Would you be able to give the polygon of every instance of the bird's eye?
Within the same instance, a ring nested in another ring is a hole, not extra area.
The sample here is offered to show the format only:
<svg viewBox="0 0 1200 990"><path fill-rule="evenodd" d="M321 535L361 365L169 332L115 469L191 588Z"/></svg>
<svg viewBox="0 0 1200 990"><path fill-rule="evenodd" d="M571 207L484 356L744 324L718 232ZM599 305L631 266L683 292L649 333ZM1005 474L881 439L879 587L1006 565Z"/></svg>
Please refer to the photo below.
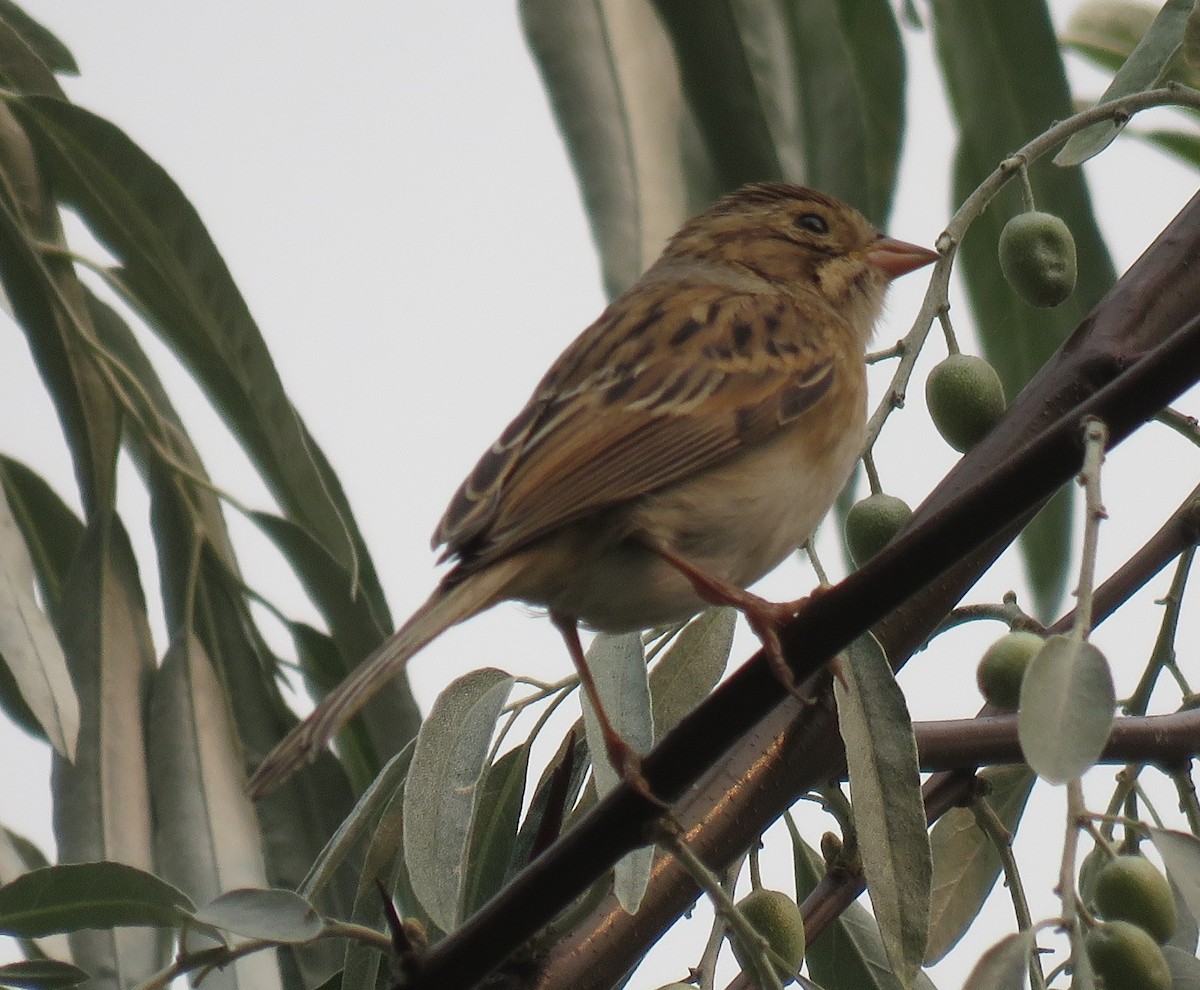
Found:
<svg viewBox="0 0 1200 990"><path fill-rule="evenodd" d="M794 225L798 228L815 234L822 235L828 234L829 230L828 224L824 217L816 213L805 213L797 216L794 221Z"/></svg>

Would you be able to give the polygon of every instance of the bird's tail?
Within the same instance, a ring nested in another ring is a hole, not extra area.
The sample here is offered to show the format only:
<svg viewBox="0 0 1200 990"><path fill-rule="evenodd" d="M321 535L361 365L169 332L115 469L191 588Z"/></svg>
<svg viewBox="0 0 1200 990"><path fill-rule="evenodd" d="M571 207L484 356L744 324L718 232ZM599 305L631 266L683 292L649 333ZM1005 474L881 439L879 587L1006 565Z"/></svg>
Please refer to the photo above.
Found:
<svg viewBox="0 0 1200 990"><path fill-rule="evenodd" d="M520 566L516 560L501 560L451 586L441 585L407 622L374 651L268 754L249 783L250 796L257 798L276 788L303 763L313 758L362 707L388 679L398 674L410 658L448 628L488 608L507 597L505 592Z"/></svg>

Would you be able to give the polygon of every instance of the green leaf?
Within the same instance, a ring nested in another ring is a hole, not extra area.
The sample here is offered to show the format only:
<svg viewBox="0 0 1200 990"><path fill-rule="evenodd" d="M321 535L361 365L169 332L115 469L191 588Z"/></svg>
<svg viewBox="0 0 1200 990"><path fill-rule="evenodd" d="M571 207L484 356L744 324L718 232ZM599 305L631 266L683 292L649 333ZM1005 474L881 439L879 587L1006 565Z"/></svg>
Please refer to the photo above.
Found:
<svg viewBox="0 0 1200 990"><path fill-rule="evenodd" d="M496 668L484 668L467 674L451 683L438 697L418 735L405 789L403 830L405 859L414 892L439 929L451 932L462 919L463 866L468 847L469 833L490 743L498 716L513 685L513 677Z"/></svg>
<svg viewBox="0 0 1200 990"><path fill-rule="evenodd" d="M1167 0L1150 26L1116 74L1100 99L1102 103L1152 88L1166 75L1172 60L1180 50L1184 26L1195 0ZM1065 167L1080 165L1106 148L1123 129L1127 120L1101 122L1073 135L1054 159L1055 164Z"/></svg>
<svg viewBox="0 0 1200 990"><path fill-rule="evenodd" d="M727 0L654 0L654 6L669 33L687 103L692 108L721 189L729 190L750 182L796 180L802 176L798 137L795 132L794 53L777 39L786 37L785 15L776 5L738 3Z"/></svg>
<svg viewBox="0 0 1200 990"><path fill-rule="evenodd" d="M1200 918L1200 840L1192 835L1176 831L1151 828L1150 837L1163 862L1169 877L1191 915L1195 918Z"/></svg>
<svg viewBox="0 0 1200 990"><path fill-rule="evenodd" d="M53 757L51 782L55 832L60 860L71 863L110 861L149 870L153 859L143 717L146 688L156 661L134 554L119 519L103 511L90 524L63 591L61 638L81 704L81 728L74 763ZM90 972L112 972L126 984L138 983L163 966L165 945L151 932L77 931L71 937L74 961Z"/></svg>
<svg viewBox="0 0 1200 990"><path fill-rule="evenodd" d="M192 899L203 904L230 888L267 885L259 823L246 793L246 773L227 698L205 649L194 636L182 636L171 644L151 684L148 725L148 748L157 858L163 877L188 893Z"/></svg>
<svg viewBox="0 0 1200 990"><path fill-rule="evenodd" d="M1173 945L1165 945L1162 950L1172 975L1172 990L1200 990L1200 960L1192 953L1186 952Z"/></svg>
<svg viewBox="0 0 1200 990"><path fill-rule="evenodd" d="M977 825L973 811L968 808L953 808L937 821L930 834L933 863L930 937L924 961L928 965L938 962L956 945L977 917L1003 866L994 843ZM1015 831L1036 777L1025 766L987 768L977 775L989 785L984 799L1008 832Z"/></svg>
<svg viewBox="0 0 1200 990"><path fill-rule="evenodd" d="M24 130L7 103L0 103L0 279L16 320L27 337L33 356L61 421L74 464L85 510L89 516L111 506L115 488L115 473L120 433L120 418L112 394L90 348L95 333L88 320L83 290L68 259L58 212L50 198L38 159Z"/></svg>
<svg viewBox="0 0 1200 990"><path fill-rule="evenodd" d="M1055 122L1071 115L1072 105L1059 50L1043 0L1007 0L1002 4L934 0L931 7L941 71L959 130L953 181L953 203L958 206L1000 162ZM1024 209L1017 183L1008 184L969 230L960 247L959 260L983 353L1000 374L1006 394L1011 400L1115 282L1115 273L1095 220L1082 172L1035 165L1029 172L1038 209L1061 216L1071 230L1076 242L1079 276L1074 295L1056 309L1039 309L1022 302L1003 279L996 257L1000 232L1008 219ZM1061 492L1039 513L1021 536L1020 543L1038 615L1048 620L1057 612L1065 587L1071 552L1071 510L1069 496Z"/></svg>
<svg viewBox="0 0 1200 990"><path fill-rule="evenodd" d="M68 48L50 31L27 14L22 7L11 0L0 0L0 19L21 36L47 66L56 72L71 75L77 75L79 71L76 63Z"/></svg>
<svg viewBox="0 0 1200 990"><path fill-rule="evenodd" d="M83 534L83 523L46 481L22 463L0 455L0 482L31 557L43 602L56 626L60 628L62 617L59 613L63 586Z"/></svg>
<svg viewBox="0 0 1200 990"><path fill-rule="evenodd" d="M463 891L463 918L470 917L500 889L509 870L517 842L517 832L525 791L531 745L527 743L507 752L486 769L480 784L472 820Z"/></svg>
<svg viewBox="0 0 1200 990"><path fill-rule="evenodd" d="M284 943L304 943L316 938L324 930L325 922L307 900L292 891L275 889L241 888L223 894L192 914L192 919L203 925L249 938Z"/></svg>
<svg viewBox="0 0 1200 990"><path fill-rule="evenodd" d="M384 914L376 879L384 883L385 890L394 891L399 886L404 888L400 910L405 917L416 917L428 925L428 917L423 912L419 901L408 888L403 855L404 784L392 793L372 832L365 856L351 916L352 921L379 929L384 923ZM341 990L377 990L381 953L351 940L345 947Z"/></svg>
<svg viewBox="0 0 1200 990"><path fill-rule="evenodd" d="M582 734L577 724L568 733L552 759L548 762L536 787L520 830L507 879L509 879L532 860L540 842L542 847L557 838L564 820L579 798L590 764L587 743L579 738Z"/></svg>
<svg viewBox="0 0 1200 990"><path fill-rule="evenodd" d="M58 81L42 56L7 15L5 8L9 6L6 0L0 4L0 80L6 88L15 92L40 94L66 100Z"/></svg>
<svg viewBox="0 0 1200 990"><path fill-rule="evenodd" d="M57 198L71 206L120 263L116 281L130 303L185 363L243 445L278 501L364 583L364 591L382 606L382 596L338 484L288 398L256 324L194 208L167 174L116 126L76 106L41 97L30 97L12 103L28 129Z"/></svg>
<svg viewBox="0 0 1200 990"><path fill-rule="evenodd" d="M170 630L192 629L218 675L236 721L243 761L260 759L297 721L282 699L275 675L277 663L258 631L250 613L219 500L209 484L207 472L155 370L128 326L112 308L89 294L89 311L111 365L121 368L119 379L137 413L126 424L125 443L149 490L163 601ZM353 804L345 772L330 752L323 752L304 774L297 774L257 807L263 827L268 878L272 885L294 887ZM326 890L323 906L333 915L349 911L352 882L347 876ZM300 960L306 979L325 976L311 970L310 960L319 952L336 962L331 942L306 949ZM171 463L160 457L163 449L170 451Z"/></svg>
<svg viewBox="0 0 1200 990"><path fill-rule="evenodd" d="M634 283L689 213L712 200L718 191L684 99L669 38L651 6L643 4L565 4L558 0L521 0L519 7L523 28L573 163L601 259L605 286L614 297Z"/></svg>
<svg viewBox="0 0 1200 990"><path fill-rule="evenodd" d="M104 929L128 926L178 927L194 906L185 894L152 874L115 862L90 862L46 867L26 873L0 888L0 932L27 938L37 937L53 933L91 928Z"/></svg>
<svg viewBox="0 0 1200 990"><path fill-rule="evenodd" d="M1029 766L1042 778L1052 783L1061 784L1078 777L1096 762L1110 734L1114 718L1115 696L1111 674L1106 658L1094 645L1072 635L1051 636L1030 663L1022 683L1018 723L1019 740Z"/></svg>
<svg viewBox="0 0 1200 990"><path fill-rule="evenodd" d="M855 206L877 225L886 225L893 199L904 130L906 76L904 48L892 5L886 0L813 0L787 5L791 23L790 39L799 100L799 126L804 153L806 182Z"/></svg>
<svg viewBox="0 0 1200 990"><path fill-rule="evenodd" d="M1159 129L1144 132L1131 130L1130 134L1154 144L1191 167L1200 169L1200 137L1186 132Z"/></svg>
<svg viewBox="0 0 1200 990"><path fill-rule="evenodd" d="M0 986L26 988L30 990L62 990L82 984L89 979L89 974L71 964L50 959L10 963L0 967Z"/></svg>
<svg viewBox="0 0 1200 990"><path fill-rule="evenodd" d="M1156 12L1154 8L1139 2L1081 4L1073 10L1061 39L1063 47L1076 52L1091 60L1102 68L1114 73L1129 56L1154 21Z"/></svg>
<svg viewBox="0 0 1200 990"><path fill-rule="evenodd" d="M909 714L901 691L879 643L869 633L855 641L839 661L844 678L835 681L840 731L845 744L857 837L871 901L893 970L903 984L909 985L919 971L928 939L932 866L929 837L921 792L917 750Z"/></svg>
<svg viewBox="0 0 1200 990"><path fill-rule="evenodd" d="M866 908L856 901L850 904L808 947L806 955L809 976L820 985L831 990L933 990L934 984L923 971L918 972L914 981L906 988L891 970L878 927ZM820 856L804 842L788 815L787 822L794 846L793 858L796 874L797 900L802 902L822 878L824 866Z"/></svg>
<svg viewBox="0 0 1200 990"><path fill-rule="evenodd" d="M79 704L61 647L49 620L37 603L34 595L35 573L30 553L4 493L0 486L0 660L20 691L21 697L54 748L68 759L73 758L79 727Z"/></svg>
<svg viewBox="0 0 1200 990"><path fill-rule="evenodd" d="M374 833L381 815L403 784L408 772L414 746L410 744L390 760L360 797L351 812L346 817L314 862L308 874L298 889L302 896L312 898L322 890L331 876L356 843Z"/></svg>
<svg viewBox="0 0 1200 990"><path fill-rule="evenodd" d="M647 668L640 634L635 632L620 635L598 634L587 652L587 661L602 705L614 730L635 752L646 753L653 746L655 731L652 716ZM614 866L614 892L623 909L630 914L635 913L648 885L654 850L652 846L645 846L626 855ZM592 755L593 777L598 795L602 797L622 782L621 774L609 761L603 732L586 692L580 692L587 744Z"/></svg>
<svg viewBox="0 0 1200 990"><path fill-rule="evenodd" d="M257 512L249 515L288 560L311 600L325 620L342 659L336 680L340 680L385 639L389 632L360 588L356 589L353 575L304 529L288 520L266 513ZM406 679L393 677L365 707L361 715L372 749L371 757L372 771L406 745L415 735L422 719ZM331 684L321 686L327 691Z"/></svg>
<svg viewBox="0 0 1200 990"><path fill-rule="evenodd" d="M649 686L652 703L652 724L657 738L661 738L706 697L723 675L729 660L738 613L734 608L709 608L686 625L665 653L652 667L649 674Z"/></svg>
<svg viewBox="0 0 1200 990"><path fill-rule="evenodd" d="M1010 934L987 950L973 969L962 990L1022 990L1026 986L1029 958L1034 946L1034 938L1032 930Z"/></svg>

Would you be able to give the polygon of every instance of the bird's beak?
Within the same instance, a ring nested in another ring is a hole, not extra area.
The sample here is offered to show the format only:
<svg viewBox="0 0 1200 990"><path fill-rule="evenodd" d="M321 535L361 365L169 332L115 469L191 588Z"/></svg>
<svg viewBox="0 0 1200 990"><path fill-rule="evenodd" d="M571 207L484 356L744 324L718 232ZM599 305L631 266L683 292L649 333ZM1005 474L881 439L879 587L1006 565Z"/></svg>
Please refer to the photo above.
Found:
<svg viewBox="0 0 1200 990"><path fill-rule="evenodd" d="M863 252L862 258L868 264L882 271L890 278L895 278L935 262L940 257L937 252L911 243L884 236L877 240Z"/></svg>

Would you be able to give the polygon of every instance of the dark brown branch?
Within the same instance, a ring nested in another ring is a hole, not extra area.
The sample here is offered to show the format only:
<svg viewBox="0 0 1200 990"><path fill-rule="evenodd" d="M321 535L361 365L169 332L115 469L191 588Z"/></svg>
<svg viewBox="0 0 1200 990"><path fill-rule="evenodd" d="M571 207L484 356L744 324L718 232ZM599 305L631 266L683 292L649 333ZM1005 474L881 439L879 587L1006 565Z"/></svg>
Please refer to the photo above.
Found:
<svg viewBox="0 0 1200 990"><path fill-rule="evenodd" d="M1117 443L1200 377L1200 321L1194 319L1200 285L1200 198L1193 200L1018 398L1003 423L955 468L919 510L905 533L869 565L811 601L784 632L784 645L797 676L806 676L871 626L897 665L918 647L1045 499L1078 469L1079 419L1087 412L1103 418ZM832 719L824 708L800 708L784 695L763 656L757 654L665 739L646 760L645 773L655 793L678 801L676 810L697 853L714 867L728 862L800 794L837 770L841 757ZM657 810L623 786L613 793L466 924L433 948L411 987L469 987L539 930L627 851L640 843ZM643 909L631 919L607 900L555 944L543 960L536 985L580 988L606 987L619 977L695 898L695 888L671 862L659 862Z"/></svg>
<svg viewBox="0 0 1200 990"><path fill-rule="evenodd" d="M976 768L988 765L1024 763L1024 759L1017 736L1017 717L1014 713L963 719L918 723L914 725L922 769L933 771ZM1163 715L1117 718L1099 763L1152 763L1168 768L1177 767L1200 753L1200 709Z"/></svg>

